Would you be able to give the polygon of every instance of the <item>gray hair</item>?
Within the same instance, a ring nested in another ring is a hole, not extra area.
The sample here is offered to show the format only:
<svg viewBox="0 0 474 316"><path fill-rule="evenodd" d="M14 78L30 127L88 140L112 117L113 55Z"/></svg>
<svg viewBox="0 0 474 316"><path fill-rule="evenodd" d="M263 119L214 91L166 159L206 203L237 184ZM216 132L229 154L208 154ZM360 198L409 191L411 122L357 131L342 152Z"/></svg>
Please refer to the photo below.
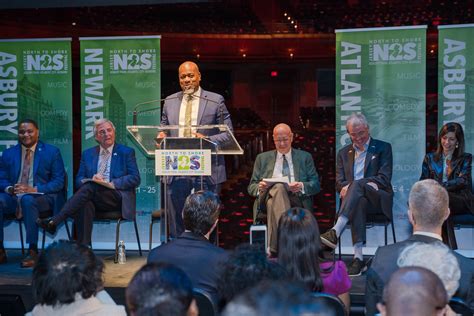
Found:
<svg viewBox="0 0 474 316"><path fill-rule="evenodd" d="M452 251L445 245L441 241L432 243L414 243L403 249L398 258L397 263L399 267L404 267L413 266L422 267L432 271L440 278L450 299L454 295L459 285L461 273L458 261Z"/></svg>
<svg viewBox="0 0 474 316"><path fill-rule="evenodd" d="M94 135L97 135L97 130L98 126L103 124L105 123L109 123L112 127L115 132L115 127L113 123L113 122L106 118L101 118L103 119L99 119L94 122L93 131Z"/></svg>
<svg viewBox="0 0 474 316"><path fill-rule="evenodd" d="M446 213L449 207L449 197L445 188L441 186L438 182L432 179L426 179L416 182L411 189L409 195L409 208L417 224L423 227L429 228L431 229L441 227L444 221Z"/></svg>
<svg viewBox="0 0 474 316"><path fill-rule="evenodd" d="M361 113L352 113L348 118L346 122L346 128L347 130L350 125L361 126L361 125L366 127L369 128L369 125L367 120L365 116Z"/></svg>

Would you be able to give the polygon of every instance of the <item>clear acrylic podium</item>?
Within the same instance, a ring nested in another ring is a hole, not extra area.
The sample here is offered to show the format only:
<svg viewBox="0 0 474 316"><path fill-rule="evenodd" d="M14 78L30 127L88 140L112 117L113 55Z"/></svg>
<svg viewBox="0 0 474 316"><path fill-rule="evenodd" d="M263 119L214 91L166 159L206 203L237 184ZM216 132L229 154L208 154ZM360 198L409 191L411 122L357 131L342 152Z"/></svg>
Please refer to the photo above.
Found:
<svg viewBox="0 0 474 316"><path fill-rule="evenodd" d="M191 132L204 135L204 138L196 137L179 137L184 134L184 130L190 128L181 126L140 126L142 125L127 126L128 133L140 149L148 159L155 159L155 151L160 150L200 150L205 149L210 150L212 155L242 155L243 151L228 126L224 125L213 125L191 126ZM161 237L161 241L168 241L168 219L169 217L167 203L167 189L165 184L164 189L164 206L164 213L162 216L160 233ZM155 174L163 178L163 183L167 183L165 174ZM163 132L168 135L163 138L158 138L159 132Z"/></svg>

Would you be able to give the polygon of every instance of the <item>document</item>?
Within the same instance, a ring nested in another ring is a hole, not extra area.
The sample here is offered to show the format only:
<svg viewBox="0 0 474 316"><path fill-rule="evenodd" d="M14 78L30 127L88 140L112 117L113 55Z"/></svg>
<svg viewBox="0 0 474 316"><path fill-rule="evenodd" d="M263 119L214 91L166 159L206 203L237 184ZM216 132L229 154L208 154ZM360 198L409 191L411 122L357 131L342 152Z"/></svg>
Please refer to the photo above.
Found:
<svg viewBox="0 0 474 316"><path fill-rule="evenodd" d="M82 179L81 182L84 183L89 182L93 182L103 186L110 189L115 189L113 183L104 181L100 181L89 178L85 178L87 179Z"/></svg>
<svg viewBox="0 0 474 316"><path fill-rule="evenodd" d="M262 179L262 181L263 181L269 184L269 185L273 185L277 183L282 183L284 184L286 189L289 190L289 188L288 184L290 183L289 180L288 176L283 176L285 177L266 178Z"/></svg>

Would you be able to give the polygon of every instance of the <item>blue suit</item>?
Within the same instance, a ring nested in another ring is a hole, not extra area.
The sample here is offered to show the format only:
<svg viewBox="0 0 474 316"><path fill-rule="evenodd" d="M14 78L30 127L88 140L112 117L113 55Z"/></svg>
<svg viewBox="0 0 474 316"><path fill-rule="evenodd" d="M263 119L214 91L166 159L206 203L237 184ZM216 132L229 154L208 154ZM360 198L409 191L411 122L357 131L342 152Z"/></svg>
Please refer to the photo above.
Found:
<svg viewBox="0 0 474 316"><path fill-rule="evenodd" d="M132 148L119 144L115 143L112 151L110 165L110 180L116 188L114 189L107 188L101 185L91 182L82 183L82 179L91 179L97 172L100 149L100 146L95 146L84 151L81 158L79 170L75 180L77 191L66 203L60 213L51 220L56 224L65 220L69 217L73 217L77 220L78 238L79 243L90 244L92 231L92 223L96 211L108 212L121 209L122 217L126 219L134 219L136 212L136 194L135 189L140 183L140 177L135 157L135 153Z"/></svg>
<svg viewBox="0 0 474 316"><path fill-rule="evenodd" d="M52 209L54 213L58 213L63 205L65 200L65 174L64 165L60 151L57 147L38 141L34 155L33 172L33 187L36 187L38 192L44 193L44 195L26 195L21 198L21 205L27 231L27 243L33 244L37 244L38 236L38 228L36 224L36 220L40 212ZM3 241L3 213L14 213L17 207L17 198L16 196L5 193L5 189L16 184L19 178L21 170L22 152L21 143L15 146L5 150L1 158L0 169L0 225L1 227L0 240Z"/></svg>
<svg viewBox="0 0 474 316"><path fill-rule="evenodd" d="M168 177L166 181L167 187L167 199L168 213L170 216L170 229L172 237L177 237L184 231L184 227L181 216L181 212L186 198L190 193L193 187L198 191L200 187L199 177ZM209 125L226 124L232 132L233 129L229 113L224 103L224 99L221 95L201 89L197 121L197 125ZM179 125L179 115L184 92L178 92L167 97L164 104L161 119L161 126L175 125ZM225 161L223 156L212 155L212 173L210 177L204 177L203 184L203 188L218 193L219 189L218 185L226 181ZM207 136L209 140L218 144L227 141L227 133L220 133L219 129L209 130L198 130L197 131ZM171 131L168 136L173 137L178 137L177 131Z"/></svg>

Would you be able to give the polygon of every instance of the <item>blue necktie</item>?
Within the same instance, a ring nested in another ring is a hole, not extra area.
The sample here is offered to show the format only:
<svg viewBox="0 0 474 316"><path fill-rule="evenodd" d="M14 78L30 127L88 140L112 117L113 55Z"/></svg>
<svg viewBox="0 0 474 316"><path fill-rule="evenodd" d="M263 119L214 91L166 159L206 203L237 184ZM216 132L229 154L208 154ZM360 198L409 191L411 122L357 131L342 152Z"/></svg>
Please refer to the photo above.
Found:
<svg viewBox="0 0 474 316"><path fill-rule="evenodd" d="M290 182L290 170L288 162L284 154L282 155L283 159L282 172L282 176L287 176Z"/></svg>

